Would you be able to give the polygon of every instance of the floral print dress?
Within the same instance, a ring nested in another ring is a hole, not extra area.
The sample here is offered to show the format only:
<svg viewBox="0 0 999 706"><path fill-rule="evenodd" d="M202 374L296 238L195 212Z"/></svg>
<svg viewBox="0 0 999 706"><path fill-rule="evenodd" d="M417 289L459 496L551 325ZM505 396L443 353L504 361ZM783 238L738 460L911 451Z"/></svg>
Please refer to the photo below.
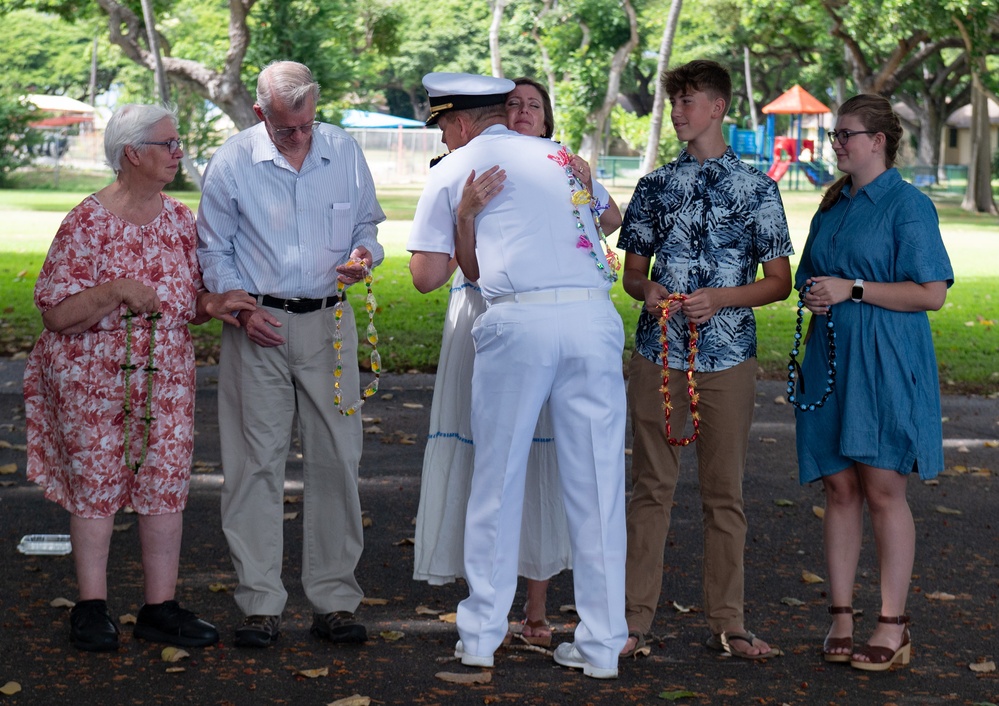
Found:
<svg viewBox="0 0 999 706"><path fill-rule="evenodd" d="M197 292L203 287L196 257L197 237L193 213L181 203L163 194L163 209L152 222L141 226L120 219L91 195L69 213L59 228L37 281L34 294L36 306L44 313L71 295L122 278L131 278L155 289L161 303L162 318L156 323L155 360L148 453L138 472L124 463L124 374L122 366L126 358L125 304L120 306L86 331L74 335L44 331L28 359L24 382L27 428L27 477L44 488L46 497L84 519L109 517L128 503L140 514L164 514L182 511L186 503L193 450L193 423L195 372L193 346L187 324L195 317ZM133 464L141 458L147 403L147 365L150 341L150 321L138 316L133 319L130 362L137 366L130 379L130 460Z"/></svg>

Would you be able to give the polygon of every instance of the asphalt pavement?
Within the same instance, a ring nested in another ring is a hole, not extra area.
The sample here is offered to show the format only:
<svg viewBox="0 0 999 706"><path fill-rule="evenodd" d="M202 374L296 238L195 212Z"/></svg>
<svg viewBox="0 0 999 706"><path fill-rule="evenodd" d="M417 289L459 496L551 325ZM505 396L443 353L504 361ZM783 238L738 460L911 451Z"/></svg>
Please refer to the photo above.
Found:
<svg viewBox="0 0 999 706"><path fill-rule="evenodd" d="M311 612L301 588L301 462L296 446L290 452L286 485L285 580L290 596L278 645L264 650L234 648L231 637L242 617L231 596L236 582L218 517L220 473L214 368L200 368L197 398L195 463L186 521L177 599L219 628L223 642L174 663L163 661L162 646L138 641L126 623L120 651L110 654L80 653L68 643L68 609L52 603L76 597L72 556L25 556L16 549L22 535L68 532L68 515L25 478L25 423L19 383L24 361L0 360L0 689L14 681L21 691L0 697L0 706L82 704L326 705L358 695L350 704L813 704L978 705L999 703L999 517L995 486L999 469L999 399L948 395L943 400L946 470L935 482L909 481L909 494L917 529L917 555L909 606L913 644L912 664L884 673L865 673L821 661L819 651L828 623L821 526L816 510L823 505L821 487L797 484L792 409L781 401L784 384L760 380L745 481L749 535L746 553L746 626L784 651L782 656L758 662L722 657L703 646L708 634L701 609L699 498L692 451L686 450L665 557L664 586L650 657L621 662L619 680L597 681L554 664L550 655L512 648L497 653L495 670L467 669L452 658L456 629L446 618L467 593L462 583L437 588L412 580L412 541L434 376L383 374L380 393L363 407L365 443L359 490L366 518L365 551L356 574L368 597L357 613L371 637L364 646L333 646L310 636ZM109 607L114 616L136 615L141 604L141 569L135 516L121 513L112 542ZM860 640L873 629L879 603L877 562L868 523L854 606L865 613L856 625ZM552 580L548 607L557 642L570 639L575 622L571 576L568 571ZM510 619L517 619L524 597L522 584ZM448 674L482 683L453 683Z"/></svg>

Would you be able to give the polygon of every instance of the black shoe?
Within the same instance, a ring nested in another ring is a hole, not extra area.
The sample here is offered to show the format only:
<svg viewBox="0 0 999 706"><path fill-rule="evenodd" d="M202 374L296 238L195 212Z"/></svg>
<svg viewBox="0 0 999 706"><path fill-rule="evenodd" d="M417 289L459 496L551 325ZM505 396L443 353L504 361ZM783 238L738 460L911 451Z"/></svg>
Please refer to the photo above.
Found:
<svg viewBox="0 0 999 706"><path fill-rule="evenodd" d="M281 617L272 615L252 615L246 617L242 625L235 630L235 645L239 647L267 647L275 643L280 633Z"/></svg>
<svg viewBox="0 0 999 706"><path fill-rule="evenodd" d="M146 604L139 611L133 633L135 637L150 641L167 643L187 647L202 647L214 644L219 641L219 634L213 625L197 617L193 612L181 608L176 600L171 600L158 604Z"/></svg>
<svg viewBox="0 0 999 706"><path fill-rule="evenodd" d="M119 630L109 614L105 600L96 599L81 601L75 604L70 613L70 642L78 649L84 651L113 651L119 649L119 642L118 638Z"/></svg>
<svg viewBox="0 0 999 706"><path fill-rule="evenodd" d="M365 627L356 621L353 613L346 611L335 611L324 615L314 614L314 619L310 632L315 636L336 643L362 643L367 641L367 635Z"/></svg>

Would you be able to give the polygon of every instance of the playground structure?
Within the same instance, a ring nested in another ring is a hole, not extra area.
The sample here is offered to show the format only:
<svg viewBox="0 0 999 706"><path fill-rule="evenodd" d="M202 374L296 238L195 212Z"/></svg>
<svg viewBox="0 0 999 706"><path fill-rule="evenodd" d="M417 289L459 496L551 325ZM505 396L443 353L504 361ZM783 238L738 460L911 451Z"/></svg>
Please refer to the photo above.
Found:
<svg viewBox="0 0 999 706"><path fill-rule="evenodd" d="M762 112L768 116L764 142L767 146L764 159L772 159L767 175L778 181L791 172L792 186L797 187L801 176L817 188L824 186L835 178L835 168L822 159L822 152L824 133L821 119L818 120L818 152L814 140L803 138L803 115L821 116L832 111L799 85L795 85L775 100L763 107ZM791 115L790 136L776 136L775 118L777 114Z"/></svg>

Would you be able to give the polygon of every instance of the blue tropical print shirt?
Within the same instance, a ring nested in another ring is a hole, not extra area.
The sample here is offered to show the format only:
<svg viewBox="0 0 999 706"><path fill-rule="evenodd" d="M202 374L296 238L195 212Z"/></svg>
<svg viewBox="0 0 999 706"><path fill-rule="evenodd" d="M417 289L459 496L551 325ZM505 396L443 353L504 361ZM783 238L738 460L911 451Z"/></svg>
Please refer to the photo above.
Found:
<svg viewBox="0 0 999 706"><path fill-rule="evenodd" d="M671 292L689 294L700 288L742 286L755 281L760 263L793 254L786 218L777 183L763 173L740 160L730 148L719 158L705 160L703 165L683 149L677 159L641 179L628 206L618 242L618 248L653 260L650 277ZM713 372L729 369L756 356L756 326L752 307L726 307L699 327L698 352L695 361L696 372ZM662 364L659 320L643 308L636 328L635 351L656 364ZM670 317L668 324L668 366L677 369L687 368L689 333L685 315L678 313Z"/></svg>

